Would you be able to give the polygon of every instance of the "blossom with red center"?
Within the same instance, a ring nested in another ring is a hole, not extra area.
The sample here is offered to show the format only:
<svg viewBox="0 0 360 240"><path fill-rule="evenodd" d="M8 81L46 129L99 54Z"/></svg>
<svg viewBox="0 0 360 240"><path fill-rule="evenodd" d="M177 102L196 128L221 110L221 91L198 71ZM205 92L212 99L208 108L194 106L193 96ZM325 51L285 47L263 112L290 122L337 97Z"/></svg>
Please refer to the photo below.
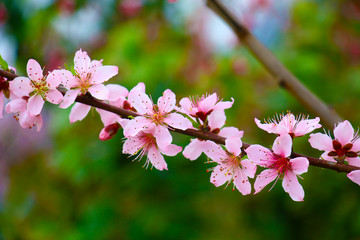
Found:
<svg viewBox="0 0 360 240"><path fill-rule="evenodd" d="M172 137L167 127L179 128L177 129L185 130L192 127L190 120L177 113L173 112L176 102L176 96L169 88L163 92L163 96L160 97L156 105L151 100L148 95L141 91L136 90L129 93L128 99L130 103L134 108L141 116L136 117L127 123L124 129L124 133L125 137L131 137L137 135L141 131L151 127L155 127L156 131L155 135L159 135L163 136L157 140L165 143L170 144L172 140Z"/></svg>
<svg viewBox="0 0 360 240"><path fill-rule="evenodd" d="M227 186L234 182L233 191L236 187L243 195L251 194L251 185L247 177L253 178L255 174L256 170L256 164L252 163L247 159L242 160L241 152L242 143L241 138L237 137L226 138L225 144L226 150L221 147L213 142L209 142L207 150L203 152L207 155L207 156L218 164L213 170L211 175L210 180L216 187L220 186L226 183L226 187Z"/></svg>
<svg viewBox="0 0 360 240"><path fill-rule="evenodd" d="M208 117L206 123L204 123L200 126L199 130L203 132L213 133L226 138L232 137L236 137L241 138L243 135L243 131L239 131L236 127L223 127L225 123L226 117L222 110L216 110L211 113ZM200 155L208 149L208 142L213 142L208 140L199 139L191 139L189 144L185 147L183 153L184 157L189 158L187 159L193 160L198 159Z"/></svg>
<svg viewBox="0 0 360 240"><path fill-rule="evenodd" d="M162 136L158 134L155 126L148 127L148 129L138 132L136 136L128 137L125 141L123 147L123 153L128 154L134 155L138 154L137 159L141 160L143 156L147 155L147 159L144 165L147 168L150 164L159 170L167 170L167 164L162 154L169 156L174 156L179 153L182 149L181 147L171 144L167 144L162 141Z"/></svg>
<svg viewBox="0 0 360 240"><path fill-rule="evenodd" d="M309 141L312 147L322 151L326 151L320 156L324 159L330 161L343 163L346 161L351 165L360 167L360 159L358 156L358 152L360 152L360 141L359 136L355 132L350 122L346 120L337 124L334 129L334 140L329 135L320 133L311 134Z"/></svg>
<svg viewBox="0 0 360 240"><path fill-rule="evenodd" d="M36 60L30 59L27 64L27 73L30 78L24 77L17 77L12 81L11 81L9 86L12 93L19 97L28 97L26 110L27 109L29 114L34 116L39 115L43 107L45 100L51 103L55 104L59 104L62 100L63 96L57 89L62 80L55 74L51 72L45 76L43 75L43 71L40 65Z"/></svg>
<svg viewBox="0 0 360 240"><path fill-rule="evenodd" d="M273 145L273 151L259 145L252 145L245 150L250 161L262 167L267 168L258 175L254 184L255 194L261 191L268 184L276 179L283 178L282 186L294 201L303 201L304 195L304 190L298 181L297 176L308 171L309 162L305 157L300 157L289 159L292 151L292 139L289 134L285 134L276 138L276 139Z"/></svg>
<svg viewBox="0 0 360 240"><path fill-rule="evenodd" d="M285 115L281 115L269 120L263 125L256 117L255 121L258 127L270 133L274 133L278 135L289 134L293 138L302 136L311 132L316 129L322 127L319 123L320 119L318 116L314 119L310 119L302 115L296 117L290 112Z"/></svg>
<svg viewBox="0 0 360 240"><path fill-rule="evenodd" d="M234 101L232 98L232 102L224 101L219 100L219 99L216 93L214 93L208 96L203 95L199 98L195 98L191 99L187 97L181 99L179 103L181 107L180 111L192 117L197 118L198 118L204 122L205 122L207 118L211 113L213 111L218 110L222 110L222 112L226 109L230 108L233 105Z"/></svg>
<svg viewBox="0 0 360 240"><path fill-rule="evenodd" d="M109 95L109 90L102 84L118 73L118 68L115 66L103 66L100 60L91 60L86 51L78 50L75 55L74 62L75 77L69 70L55 70L54 72L61 77L61 82L68 90L64 97L63 101L59 107L62 108L68 108L75 100L78 95L83 95L89 92L94 97L101 100L106 100ZM71 111L70 118L70 122L81 120L87 115L91 108L91 106L79 103L76 103Z"/></svg>

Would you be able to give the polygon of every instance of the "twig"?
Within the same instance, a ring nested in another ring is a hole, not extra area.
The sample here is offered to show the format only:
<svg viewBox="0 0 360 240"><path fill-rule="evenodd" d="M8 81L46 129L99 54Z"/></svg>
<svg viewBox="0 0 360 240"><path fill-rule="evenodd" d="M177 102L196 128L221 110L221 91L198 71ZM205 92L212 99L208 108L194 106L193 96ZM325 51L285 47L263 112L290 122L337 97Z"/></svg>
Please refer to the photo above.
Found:
<svg viewBox="0 0 360 240"><path fill-rule="evenodd" d="M303 85L269 50L258 40L251 33L239 20L234 14L221 3L221 0L207 0L207 6L216 13L230 26L237 35L239 39L253 54L269 72L279 84L292 94L302 104L311 112L315 115L320 117L325 124L331 129L336 123L342 121L342 118L332 109L323 102Z"/></svg>
<svg viewBox="0 0 360 240"><path fill-rule="evenodd" d="M122 117L125 118L140 116L137 113L117 107L96 99L89 94L84 94L86 95L78 96L76 99L77 102L92 106L101 109L117 114ZM345 172L347 173L356 170L360 170L360 168L354 166L332 162L303 155L297 153L293 153L292 156L297 157L306 157L309 161L311 165L315 166L334 170L340 172ZM171 131L197 138L207 140L211 140L219 144L225 145L225 138L215 134L206 132L203 132L193 129L182 130L174 128L170 128ZM8 72L0 69L0 76L6 77L9 80L13 80L17 75ZM251 145L247 143L243 143L243 149L245 149ZM66 93L66 89L58 89L64 94Z"/></svg>

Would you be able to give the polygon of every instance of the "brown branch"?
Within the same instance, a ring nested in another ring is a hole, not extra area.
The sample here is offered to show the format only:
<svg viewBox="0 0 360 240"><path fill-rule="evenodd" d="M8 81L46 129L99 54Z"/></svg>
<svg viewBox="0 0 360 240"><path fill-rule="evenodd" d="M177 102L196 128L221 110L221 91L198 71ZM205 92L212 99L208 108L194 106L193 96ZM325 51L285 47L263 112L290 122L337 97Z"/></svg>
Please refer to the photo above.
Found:
<svg viewBox="0 0 360 240"><path fill-rule="evenodd" d="M117 107L96 99L89 94L84 94L86 95L78 96L76 99L77 102L92 106L101 109L117 114L124 118L135 117L140 115L137 113ZM332 162L295 153L292 154L293 157L304 157L308 159L311 165L315 166L334 170L340 172L344 172L348 173L355 170L360 170L360 168L354 166ZM193 129L182 130L174 128L171 128L170 130L178 133L201 139L207 140L211 140L219 144L225 145L225 138L215 134L207 132L203 132ZM6 77L9 80L13 80L17 75L0 69L0 76ZM243 149L247 148L251 145L247 143L243 143ZM59 89L64 95L67 90L64 89Z"/></svg>
<svg viewBox="0 0 360 240"><path fill-rule="evenodd" d="M230 26L237 35L239 39L253 54L269 72L281 87L282 86L288 91L303 105L311 112L315 115L320 117L329 128L332 128L337 122L342 121L342 118L332 109L323 102L303 85L269 50L258 40L251 33L230 10L225 7L221 0L207 0L207 6L216 13Z"/></svg>

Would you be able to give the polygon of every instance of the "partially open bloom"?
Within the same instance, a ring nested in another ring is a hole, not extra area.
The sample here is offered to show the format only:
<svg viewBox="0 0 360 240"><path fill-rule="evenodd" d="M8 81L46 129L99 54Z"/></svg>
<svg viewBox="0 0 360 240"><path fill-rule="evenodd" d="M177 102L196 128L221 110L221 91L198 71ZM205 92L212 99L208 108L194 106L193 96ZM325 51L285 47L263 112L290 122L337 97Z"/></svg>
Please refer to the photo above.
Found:
<svg viewBox="0 0 360 240"><path fill-rule="evenodd" d="M10 97L10 93L9 82L5 77L0 76L0 118L3 118L3 112L5 100L5 98L9 98ZM16 69L12 67L9 66L8 69L3 69L15 73Z"/></svg>
<svg viewBox="0 0 360 240"><path fill-rule="evenodd" d="M270 133L274 133L278 135L289 134L293 138L302 136L311 132L316 129L322 127L319 123L320 119L318 116L314 119L310 119L302 115L296 117L290 112L285 115L281 115L269 120L263 125L256 117L255 121L258 127Z"/></svg>
<svg viewBox="0 0 360 240"><path fill-rule="evenodd" d="M292 139L289 134L285 134L276 138L276 139L273 145L273 151L259 145L252 145L245 150L248 156L249 160L264 168L268 168L260 173L257 177L254 186L255 194L261 191L268 184L276 179L283 178L282 186L294 201L303 201L304 195L304 190L298 181L297 176L308 171L309 162L305 157L300 157L289 159L292 151Z"/></svg>
<svg viewBox="0 0 360 240"><path fill-rule="evenodd" d="M27 108L29 97L23 97L19 98L15 96L14 95L15 99L14 99L6 105L5 111L8 113L15 113L14 117L19 123L22 128L27 128L31 129L33 127L37 126L37 131L40 131L42 127L43 123L42 117L41 114L35 115L30 114Z"/></svg>
<svg viewBox="0 0 360 240"><path fill-rule="evenodd" d="M241 152L242 140L238 137L232 137L226 139L225 143L226 151L218 145L213 142L208 142L208 149L204 152L207 156L218 164L213 170L211 175L210 180L216 187L220 186L226 183L226 187L232 183L234 183L233 191L235 187L244 195L251 194L251 185L247 177L253 178L255 174L256 170L256 164L252 163L247 159L242 160Z"/></svg>
<svg viewBox="0 0 360 240"><path fill-rule="evenodd" d="M18 77L10 82L10 91L18 97L27 97L27 109L29 114L34 116L39 115L41 111L46 100L51 103L55 104L59 104L63 99L63 95L56 89L59 85L61 83L61 79L54 73L50 73L46 76L43 75L43 71L41 67L37 61L30 59L27 64L27 71L29 78L25 77Z"/></svg>
<svg viewBox="0 0 360 240"><path fill-rule="evenodd" d="M222 110L215 110L208 116L206 124L204 123L200 126L199 130L206 133L208 132L210 133L217 134L220 136L227 138L232 137L236 137L241 138L243 135L243 131L239 131L236 127L226 127L222 128L225 123L226 117ZM208 140L199 139L191 139L189 144L184 148L183 154L187 159L193 160L197 159L200 155L208 149L208 142L213 142Z"/></svg>
<svg viewBox="0 0 360 240"><path fill-rule="evenodd" d="M147 156L147 159L144 165L147 168L150 164L159 170L167 170L167 164L162 154L169 156L174 156L182 150L182 148L178 146L171 144L167 144L162 141L162 137L156 130L155 126L148 127L149 128L139 132L136 136L133 136L126 139L123 146L123 153L128 154L134 155L138 154L137 159L141 160L142 156Z"/></svg>
<svg viewBox="0 0 360 240"><path fill-rule="evenodd" d="M130 92L128 99L137 112L142 115L129 121L124 129L124 133L125 137L129 137L137 135L141 131L151 127L154 127L159 134L161 132L162 138L157 141L163 141L170 145L172 139L171 135L168 129L168 126L184 130L191 127L192 125L190 121L181 115L173 112L176 102L176 97L174 93L169 89L164 91L163 96L159 98L157 104L153 104L152 100L144 92L135 90Z"/></svg>
<svg viewBox="0 0 360 240"><path fill-rule="evenodd" d="M75 53L74 63L75 77L70 71L64 70L55 70L57 75L61 76L62 83L68 90L64 97L63 101L59 107L62 108L68 108L75 100L78 95L89 93L94 97L101 100L106 100L109 95L109 90L102 84L118 73L118 68L115 66L103 66L101 61L91 60L87 53L84 51L80 50ZM71 112L70 117L70 122L81 120L87 115L91 108L90 106L80 103L76 103Z"/></svg>
<svg viewBox="0 0 360 240"><path fill-rule="evenodd" d="M344 163L345 160L351 165L360 167L360 159L358 156L358 152L360 152L360 141L359 136L355 132L350 122L346 120L337 124L334 129L334 140L329 135L320 133L311 134L309 141L312 147L322 151L326 151L320 156L325 160Z"/></svg>
<svg viewBox="0 0 360 240"><path fill-rule="evenodd" d="M222 110L223 113L225 108L226 109L230 108L233 104L234 100L232 98L232 102L224 101L219 100L219 99L216 93L214 93L208 96L203 95L200 97L191 99L187 97L181 99L179 103L181 107L181 111L190 116L196 118L198 118L204 122L211 113L216 110Z"/></svg>

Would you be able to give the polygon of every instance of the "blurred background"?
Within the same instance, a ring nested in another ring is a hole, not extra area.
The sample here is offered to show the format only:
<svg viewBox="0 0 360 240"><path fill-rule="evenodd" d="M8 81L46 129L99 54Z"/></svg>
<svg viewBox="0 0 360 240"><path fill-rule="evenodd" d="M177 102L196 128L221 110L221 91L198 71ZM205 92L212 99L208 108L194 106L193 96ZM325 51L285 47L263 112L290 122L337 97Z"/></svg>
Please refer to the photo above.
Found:
<svg viewBox="0 0 360 240"><path fill-rule="evenodd" d="M120 133L110 140L103 142L97 138L102 126L98 113L89 114L85 120L70 125L68 118L70 109L63 110L49 104L43 114L45 125L40 132L22 129L10 115L5 115L0 124L0 239L207 239L360 239L360 188L342 174L312 166L300 182L305 190L305 202L297 203L292 201L279 182L268 192L270 186L257 195L243 196L237 191L213 186L209 181L205 156L192 163L180 154L175 157L165 157L170 171L163 172L141 168L145 160L132 162L133 158L122 154L123 137ZM48 70L73 64L74 53L81 48L89 53L91 59L104 59L104 64L119 66L119 74L108 82L121 84L130 89L139 82L145 82L148 92L156 100L167 87L175 91L178 100L187 96L216 92L225 100L236 99L232 109L227 110L227 126L235 126L245 131L244 141L270 146L275 137L257 128L254 122L255 117L262 119L290 110L295 114L308 113L294 98L274 83L271 77L239 42L228 27L199 0L179 0L171 5L164 0L1 0L0 5L0 53L19 74L25 74L26 61L32 57ZM357 128L360 120L360 2L355 0L223 0L226 4L277 57L309 88ZM320 152L309 148L307 137L295 139L294 148L297 152L313 156L320 156ZM184 147L189 143L189 137L176 135L174 142Z"/></svg>

